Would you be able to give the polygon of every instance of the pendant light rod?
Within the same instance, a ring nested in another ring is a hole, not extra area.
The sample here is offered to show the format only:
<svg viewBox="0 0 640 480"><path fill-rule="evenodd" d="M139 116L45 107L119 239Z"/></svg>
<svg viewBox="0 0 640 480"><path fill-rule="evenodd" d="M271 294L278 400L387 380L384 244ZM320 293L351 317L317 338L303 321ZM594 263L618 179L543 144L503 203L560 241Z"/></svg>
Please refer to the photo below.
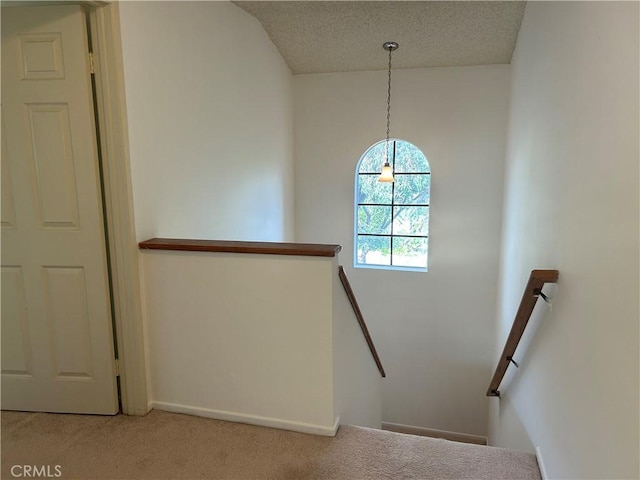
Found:
<svg viewBox="0 0 640 480"><path fill-rule="evenodd" d="M388 61L388 69L387 114L386 136L385 147L385 162L383 166L381 175L378 181L381 182L394 182L393 173L393 169L389 162L389 146L390 124L391 85L391 65L392 51L398 49L398 42L388 41L383 44L383 48L389 52ZM395 159L395 143L394 145L394 161Z"/></svg>
<svg viewBox="0 0 640 480"><path fill-rule="evenodd" d="M390 133L390 114L391 92L391 69L392 51L398 49L398 43L389 41L383 44L383 48L389 52L388 59L388 82L387 115L386 142L388 148L389 135ZM387 154L387 160L388 158L388 152Z"/></svg>

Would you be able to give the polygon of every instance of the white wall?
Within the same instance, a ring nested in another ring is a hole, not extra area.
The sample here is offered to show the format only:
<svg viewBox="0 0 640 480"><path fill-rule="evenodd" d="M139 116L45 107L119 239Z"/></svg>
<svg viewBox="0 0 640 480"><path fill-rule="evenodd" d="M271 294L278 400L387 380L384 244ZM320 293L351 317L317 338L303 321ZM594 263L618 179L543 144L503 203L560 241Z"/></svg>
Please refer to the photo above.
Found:
<svg viewBox="0 0 640 480"><path fill-rule="evenodd" d="M170 237L280 241L293 239L293 172L292 75L257 20L229 2L168 2L120 2L120 9L134 202L138 240L154 237Z"/></svg>
<svg viewBox="0 0 640 480"><path fill-rule="evenodd" d="M560 275L551 311L544 314L526 352L521 352L522 364L500 399L491 401L491 439L493 444L529 449L539 445L549 478L639 478L639 287L639 74L638 4L609 2L528 2L513 62L500 290L498 310L496 353L502 346L531 268L558 268Z"/></svg>
<svg viewBox="0 0 640 480"><path fill-rule="evenodd" d="M335 435L338 422L376 428L381 428L381 378L338 277L338 258L247 254L153 251L142 251L146 296L151 407L160 409L323 435Z"/></svg>
<svg viewBox="0 0 640 480"><path fill-rule="evenodd" d="M332 299L335 266L332 258L268 255L186 252L147 251L142 254L147 295L148 333L151 397L155 408L326 435L334 435L336 418L334 410Z"/></svg>
<svg viewBox="0 0 640 480"><path fill-rule="evenodd" d="M509 66L476 67L399 70L393 72L391 134L415 144L428 156L432 171L429 273L399 272L352 268L353 244L353 185L355 164L370 145L384 138L386 113L386 71L294 76L296 183L296 242L340 243L343 247L342 259L388 375L383 386L383 421L479 435L487 434L487 400L484 395L490 378L493 359L493 334L501 221L509 75Z"/></svg>

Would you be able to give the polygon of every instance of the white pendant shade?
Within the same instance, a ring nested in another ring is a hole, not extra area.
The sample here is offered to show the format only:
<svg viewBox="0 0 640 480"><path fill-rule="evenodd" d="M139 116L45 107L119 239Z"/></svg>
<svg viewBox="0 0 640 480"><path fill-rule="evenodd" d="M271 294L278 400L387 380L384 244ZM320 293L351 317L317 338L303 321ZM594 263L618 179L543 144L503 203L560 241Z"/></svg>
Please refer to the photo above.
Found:
<svg viewBox="0 0 640 480"><path fill-rule="evenodd" d="M392 168L388 162L386 162L383 166L381 174L378 180L380 182L394 183L393 171Z"/></svg>

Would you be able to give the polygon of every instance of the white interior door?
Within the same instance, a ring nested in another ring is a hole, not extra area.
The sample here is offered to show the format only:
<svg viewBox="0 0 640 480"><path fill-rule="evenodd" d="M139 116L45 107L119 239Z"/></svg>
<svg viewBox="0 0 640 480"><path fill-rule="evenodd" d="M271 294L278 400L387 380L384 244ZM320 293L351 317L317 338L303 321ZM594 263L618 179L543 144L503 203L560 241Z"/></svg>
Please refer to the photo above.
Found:
<svg viewBox="0 0 640 480"><path fill-rule="evenodd" d="M114 414L118 408L107 266L85 17L82 6L1 7L2 67L1 77L2 109L2 230L1 405L3 409L37 411Z"/></svg>

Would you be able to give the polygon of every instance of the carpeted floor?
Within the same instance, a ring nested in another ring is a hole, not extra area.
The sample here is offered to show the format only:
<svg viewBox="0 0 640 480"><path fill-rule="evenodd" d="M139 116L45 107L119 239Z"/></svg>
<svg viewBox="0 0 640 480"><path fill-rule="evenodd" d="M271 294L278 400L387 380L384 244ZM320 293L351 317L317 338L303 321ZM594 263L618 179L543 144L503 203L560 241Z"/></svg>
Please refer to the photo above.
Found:
<svg viewBox="0 0 640 480"><path fill-rule="evenodd" d="M473 445L357 427L342 426L335 438L323 437L189 416L153 410L145 417L116 416L112 417L12 412L1 412L1 447L2 459L1 478L12 479L11 470L13 465L48 466L51 476L61 471L63 479L332 479L477 479L541 480L534 455L490 447Z"/></svg>

